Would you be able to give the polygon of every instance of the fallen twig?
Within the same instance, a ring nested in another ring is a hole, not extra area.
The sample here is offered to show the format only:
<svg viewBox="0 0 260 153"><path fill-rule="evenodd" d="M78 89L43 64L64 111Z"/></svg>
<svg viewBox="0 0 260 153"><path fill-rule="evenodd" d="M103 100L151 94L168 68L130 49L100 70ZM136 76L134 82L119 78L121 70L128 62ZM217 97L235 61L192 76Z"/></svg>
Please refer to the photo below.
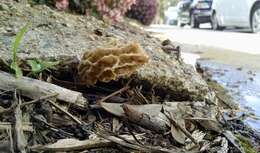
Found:
<svg viewBox="0 0 260 153"><path fill-rule="evenodd" d="M178 124L173 118L171 113L167 111L167 113L171 114L169 115L165 113L164 112L165 115L175 127L179 128L192 142L197 145L198 144L199 144L188 131Z"/></svg>
<svg viewBox="0 0 260 153"><path fill-rule="evenodd" d="M22 113L20 105L21 105L21 101L20 96L18 100L16 94L16 93L15 91L14 95L16 103L18 103L14 113L15 117L14 134L14 139L16 143L15 143L17 151L22 153L26 153L25 146L26 148L27 142L27 141L24 136L23 130L22 126L23 128L22 117Z"/></svg>
<svg viewBox="0 0 260 153"><path fill-rule="evenodd" d="M43 123L45 127L49 128L50 130L56 132L60 132L65 135L71 137L73 136L73 134L65 131L61 129L57 129L57 128L50 124L44 119L38 116L32 116L32 117L35 121Z"/></svg>
<svg viewBox="0 0 260 153"><path fill-rule="evenodd" d="M10 145L9 148L10 146L10 151L13 153L15 153L14 148L13 134L12 129L8 129L7 132L9 136L10 140Z"/></svg>
<svg viewBox="0 0 260 153"><path fill-rule="evenodd" d="M237 150L238 151L240 152L238 153L245 153L244 149L243 148L239 143L238 139L235 137L231 131L225 131L222 133L226 138Z"/></svg>
<svg viewBox="0 0 260 153"><path fill-rule="evenodd" d="M81 125L82 123L79 119L64 109L57 104L51 100L48 100L49 103L59 110L65 114L78 124Z"/></svg>
<svg viewBox="0 0 260 153"><path fill-rule="evenodd" d="M128 125L126 125L128 130L138 144L143 145L145 145L139 141L136 137L132 130L131 124L130 126L128 123L129 122L125 123Z"/></svg>
<svg viewBox="0 0 260 153"><path fill-rule="evenodd" d="M106 147L110 147L114 144L110 141L102 138L97 138L93 139L83 140L82 141L75 139L62 139L57 141L56 143L52 144L43 145L33 146L30 149L33 151L42 151L57 152L70 151L87 149L96 148ZM133 138L127 135L120 135L131 142L133 139ZM111 139L115 140L115 139L120 142L123 141L113 136L107 136ZM138 139L141 139L142 137L137 135Z"/></svg>
<svg viewBox="0 0 260 153"><path fill-rule="evenodd" d="M124 87L119 90L112 93L105 97L104 97L97 102L99 104L114 96L123 92L129 89L129 86L126 86Z"/></svg>
<svg viewBox="0 0 260 153"><path fill-rule="evenodd" d="M185 153L180 150L170 150L162 148L158 148L150 146L143 146L139 144L134 144L128 143L124 141L119 141L121 140L115 137L108 136L105 134L99 132L98 134L97 132L97 135L105 139L120 145L125 147L140 151L147 152L156 153L154 152L159 153L174 153L172 152L179 153Z"/></svg>
<svg viewBox="0 0 260 153"><path fill-rule="evenodd" d="M188 118L184 118L185 120L189 120L202 121L216 121L214 119L210 118L194 117L190 117Z"/></svg>
<svg viewBox="0 0 260 153"><path fill-rule="evenodd" d="M33 132L34 130L32 124L27 122L28 123L24 122L23 123L22 130L28 132ZM5 129L5 130L13 128L12 127L12 123L10 122L0 122L0 130Z"/></svg>
<svg viewBox="0 0 260 153"><path fill-rule="evenodd" d="M117 134L102 127L101 125L97 124L97 125L100 131L101 129L102 131L102 133L107 133L111 136L114 136L118 138L123 140L128 143L133 144L132 142L126 139L118 134Z"/></svg>
<svg viewBox="0 0 260 153"><path fill-rule="evenodd" d="M149 104L150 102L145 98L147 97L143 97L145 96L141 93L140 89L141 91L141 87L139 90L135 88L134 90L133 88L133 91L136 96L133 98L136 98L140 105L141 104Z"/></svg>
<svg viewBox="0 0 260 153"><path fill-rule="evenodd" d="M28 102L22 103L20 106L21 108L27 105L36 103L40 101L41 100L47 99L53 97L57 96L59 94L54 93L56 94L52 94L44 96L41 97ZM3 114L11 112L17 107L17 103L13 103L15 104L12 104L12 106L6 109L2 108L0 111L0 115Z"/></svg>
<svg viewBox="0 0 260 153"><path fill-rule="evenodd" d="M0 115L11 112L17 107L17 104L15 103L13 104L8 108L4 109L3 107L0 111Z"/></svg>
<svg viewBox="0 0 260 153"><path fill-rule="evenodd" d="M16 90L14 89L20 90L22 95L28 97L32 99L36 99L42 96L49 95L47 94L57 93L57 99L65 102L70 103L76 106L86 108L87 103L87 99L83 97L82 93L70 90L53 84L34 79L26 77L22 77L18 79L16 78L12 75L8 73L1 71L0 72L0 89L5 90Z"/></svg>
<svg viewBox="0 0 260 153"><path fill-rule="evenodd" d="M6 90L8 91L4 91L0 93L0 95L2 95L11 91L12 90Z"/></svg>
<svg viewBox="0 0 260 153"><path fill-rule="evenodd" d="M48 99L54 97L58 96L58 94L56 93L48 95L45 96L42 96L38 98L31 101L22 103L21 106L21 107L25 107L24 106L36 103L42 100Z"/></svg>

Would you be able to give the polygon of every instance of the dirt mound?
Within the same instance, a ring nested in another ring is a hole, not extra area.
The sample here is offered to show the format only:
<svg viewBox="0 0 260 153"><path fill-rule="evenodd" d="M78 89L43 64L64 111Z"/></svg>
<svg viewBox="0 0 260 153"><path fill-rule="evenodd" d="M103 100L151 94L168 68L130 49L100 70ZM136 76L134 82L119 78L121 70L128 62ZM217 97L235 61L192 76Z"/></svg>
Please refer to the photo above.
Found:
<svg viewBox="0 0 260 153"><path fill-rule="evenodd" d="M129 26L110 26L99 20L92 17L75 15L63 12L59 12L43 5L39 5L31 6L27 3L26 7L11 0L4 1L6 2L1 2L0 17L0 52L1 58L10 59L11 57L11 44L20 28L28 22L32 22L32 26L30 30L24 38L18 54L20 58L32 58L30 57L42 58L61 59L68 56L76 56L80 59L85 51L90 51L99 47L103 47L107 45L113 45L113 43L119 43L123 44L131 42L138 42L149 55L150 61L138 71L136 76L138 81L144 81L150 89L152 84L155 89L167 96L165 92L174 100L182 101L185 100L203 100L208 98L208 89L207 85L191 66L184 64L181 60L179 61L163 52L161 48L161 42L157 39L152 37L147 33Z"/></svg>

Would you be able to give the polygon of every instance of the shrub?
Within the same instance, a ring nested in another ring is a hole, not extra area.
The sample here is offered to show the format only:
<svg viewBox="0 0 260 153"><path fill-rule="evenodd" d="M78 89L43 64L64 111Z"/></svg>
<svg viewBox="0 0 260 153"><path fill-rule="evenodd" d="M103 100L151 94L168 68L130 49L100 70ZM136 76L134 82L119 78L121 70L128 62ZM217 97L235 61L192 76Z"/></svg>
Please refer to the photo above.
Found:
<svg viewBox="0 0 260 153"><path fill-rule="evenodd" d="M129 8L130 9L132 4L134 4L136 0L54 0L56 8L60 10L64 10L69 8L80 13L90 14L91 13L97 14L101 17L103 18L107 18L113 21L120 21Z"/></svg>
<svg viewBox="0 0 260 153"><path fill-rule="evenodd" d="M126 10L130 9L131 5L135 3L135 0L96 0L97 12L98 12L104 17L109 17L107 18L114 20L112 21L117 21L121 20L123 15L128 11Z"/></svg>
<svg viewBox="0 0 260 153"><path fill-rule="evenodd" d="M127 17L135 19L139 21L143 24L146 25L150 25L155 17L157 12L157 9L158 5L157 0L136 0L136 3L131 6L131 8L126 14Z"/></svg>

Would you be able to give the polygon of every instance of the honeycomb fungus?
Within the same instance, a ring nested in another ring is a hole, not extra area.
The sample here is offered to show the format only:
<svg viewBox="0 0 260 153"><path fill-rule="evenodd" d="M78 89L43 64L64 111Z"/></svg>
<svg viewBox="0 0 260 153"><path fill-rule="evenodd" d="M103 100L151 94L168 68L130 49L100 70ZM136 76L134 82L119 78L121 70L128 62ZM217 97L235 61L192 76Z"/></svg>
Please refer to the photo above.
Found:
<svg viewBox="0 0 260 153"><path fill-rule="evenodd" d="M96 84L97 81L108 82L112 80L116 80L122 78L128 77L136 71L136 69L140 67L148 61L149 57L145 51L141 47L138 43L132 43L127 45L110 48L100 48L84 54L82 59L78 67L78 70L81 81L85 83L87 86Z"/></svg>

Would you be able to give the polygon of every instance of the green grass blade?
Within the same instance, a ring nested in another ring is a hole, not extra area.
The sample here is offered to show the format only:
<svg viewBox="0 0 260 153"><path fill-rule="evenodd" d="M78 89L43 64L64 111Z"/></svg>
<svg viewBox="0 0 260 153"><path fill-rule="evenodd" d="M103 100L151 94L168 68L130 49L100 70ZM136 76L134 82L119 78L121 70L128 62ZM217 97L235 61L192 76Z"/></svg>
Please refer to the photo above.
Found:
<svg viewBox="0 0 260 153"><path fill-rule="evenodd" d="M23 74L21 68L19 66L17 56L17 52L18 48L20 45L22 39L25 34L28 30L31 24L32 23L27 23L19 32L16 36L15 40L12 45L12 49L13 59L10 67L15 71L15 74L17 78L21 77Z"/></svg>
<svg viewBox="0 0 260 153"><path fill-rule="evenodd" d="M22 39L25 34L28 30L29 26L30 28L31 23L27 23L19 32L16 37L14 43L12 45L13 49L12 47L13 58L13 62L17 62L17 50L20 45Z"/></svg>
<svg viewBox="0 0 260 153"><path fill-rule="evenodd" d="M17 63L12 63L11 66L11 70L12 68L15 72L15 74L16 78L19 78L23 76L23 74L22 70Z"/></svg>

